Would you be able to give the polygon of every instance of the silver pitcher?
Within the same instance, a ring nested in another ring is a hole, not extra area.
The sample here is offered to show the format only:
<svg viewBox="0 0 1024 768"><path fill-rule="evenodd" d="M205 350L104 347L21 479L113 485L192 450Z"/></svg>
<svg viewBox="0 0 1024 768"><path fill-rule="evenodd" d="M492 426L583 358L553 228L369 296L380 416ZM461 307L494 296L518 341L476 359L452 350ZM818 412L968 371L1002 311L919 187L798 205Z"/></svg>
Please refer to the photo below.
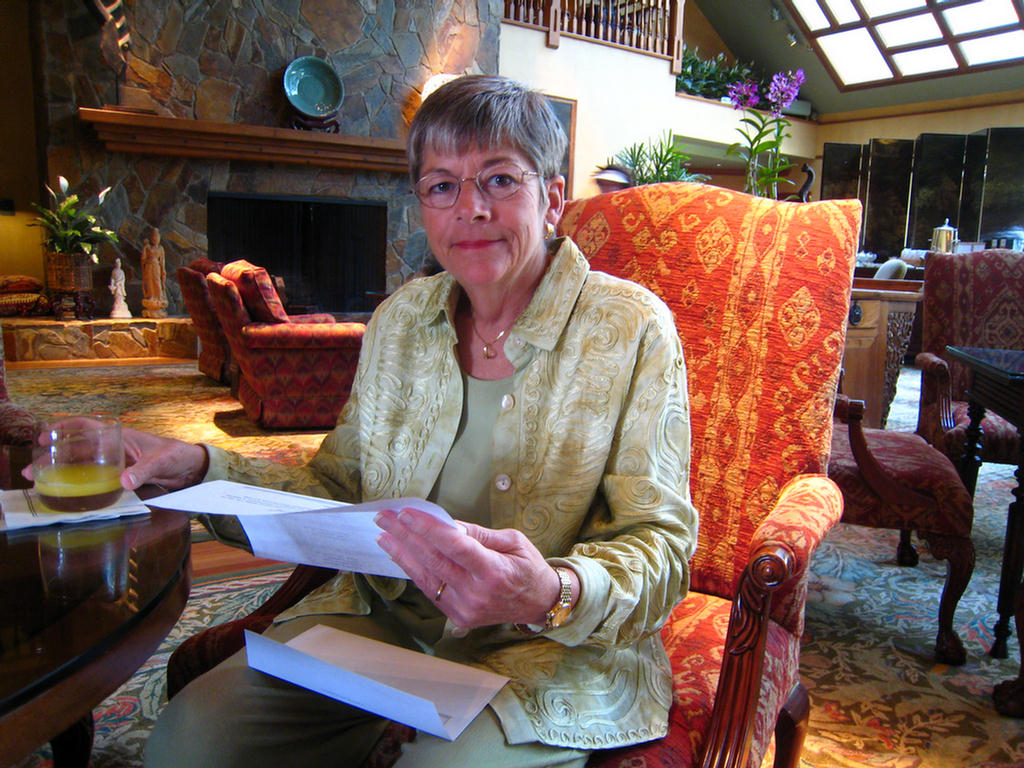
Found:
<svg viewBox="0 0 1024 768"><path fill-rule="evenodd" d="M947 217L943 226L934 228L931 243L931 250L935 252L948 253L954 253L958 242L958 230L950 225Z"/></svg>

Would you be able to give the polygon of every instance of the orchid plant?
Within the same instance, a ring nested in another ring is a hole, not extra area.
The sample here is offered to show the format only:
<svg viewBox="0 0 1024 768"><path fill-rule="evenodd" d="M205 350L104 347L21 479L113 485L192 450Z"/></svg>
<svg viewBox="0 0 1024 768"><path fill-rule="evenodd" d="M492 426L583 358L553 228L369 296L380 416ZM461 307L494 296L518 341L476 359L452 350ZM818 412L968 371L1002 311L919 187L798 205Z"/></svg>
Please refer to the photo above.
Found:
<svg viewBox="0 0 1024 768"><path fill-rule="evenodd" d="M46 231L45 247L53 252L69 254L82 253L89 257L93 263L98 263L98 255L94 247L105 242L114 243L118 242L116 233L99 225L97 217L91 213L92 206L81 205L77 194L69 193L69 182L64 176L58 176L60 197L47 184L46 188L51 198L50 207L45 208L35 203L31 203L40 215L28 226L42 226ZM109 185L98 194L95 206L101 205L110 189Z"/></svg>
<svg viewBox="0 0 1024 768"><path fill-rule="evenodd" d="M785 131L792 125L781 113L791 106L805 80L804 71L799 70L777 73L772 77L766 96L769 108L767 113L756 109L761 100L757 83L749 80L734 83L729 90L728 97L736 109L746 110L741 122L745 126L738 129L745 142L737 142L729 147L728 153L740 156L746 164L745 192L775 199L780 181L790 181L781 175L792 165L780 150L784 139L791 135Z"/></svg>

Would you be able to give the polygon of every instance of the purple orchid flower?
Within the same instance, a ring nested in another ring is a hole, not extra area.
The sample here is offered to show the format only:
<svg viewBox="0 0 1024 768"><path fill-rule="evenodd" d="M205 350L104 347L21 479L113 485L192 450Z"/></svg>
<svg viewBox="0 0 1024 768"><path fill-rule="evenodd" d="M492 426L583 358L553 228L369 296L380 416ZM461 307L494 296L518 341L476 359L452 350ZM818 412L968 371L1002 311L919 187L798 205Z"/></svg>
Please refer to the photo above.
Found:
<svg viewBox="0 0 1024 768"><path fill-rule="evenodd" d="M757 83L750 81L742 81L735 83L729 87L728 94L728 98L734 103L734 109L739 109L752 108L756 107L760 97L758 91Z"/></svg>
<svg viewBox="0 0 1024 768"><path fill-rule="evenodd" d="M769 87L768 98L772 114L777 117L781 116L782 112L789 107L796 98L802 85L806 78L802 68L795 71L779 72L773 76Z"/></svg>

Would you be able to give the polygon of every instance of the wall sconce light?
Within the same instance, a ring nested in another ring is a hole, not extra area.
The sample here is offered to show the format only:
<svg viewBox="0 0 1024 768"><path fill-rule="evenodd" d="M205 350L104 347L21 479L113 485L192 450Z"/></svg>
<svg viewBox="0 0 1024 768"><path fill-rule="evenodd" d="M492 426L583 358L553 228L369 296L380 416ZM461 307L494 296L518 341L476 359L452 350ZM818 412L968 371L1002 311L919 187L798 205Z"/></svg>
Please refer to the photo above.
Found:
<svg viewBox="0 0 1024 768"><path fill-rule="evenodd" d="M799 41L795 33L792 29L788 29L786 35L786 41L790 47L794 47L798 45Z"/></svg>
<svg viewBox="0 0 1024 768"><path fill-rule="evenodd" d="M430 77L425 83L422 90L421 99L424 100L436 90L448 82L462 76L459 74L453 74L446 73L442 74L436 74Z"/></svg>

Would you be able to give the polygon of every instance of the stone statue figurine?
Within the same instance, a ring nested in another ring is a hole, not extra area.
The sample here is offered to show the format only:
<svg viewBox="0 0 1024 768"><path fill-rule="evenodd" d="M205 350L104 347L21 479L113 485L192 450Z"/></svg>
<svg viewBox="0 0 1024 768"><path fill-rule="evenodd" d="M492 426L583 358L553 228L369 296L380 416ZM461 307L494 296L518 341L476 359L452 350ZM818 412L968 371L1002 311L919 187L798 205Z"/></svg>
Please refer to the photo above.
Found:
<svg viewBox="0 0 1024 768"><path fill-rule="evenodd" d="M152 318L161 318L166 317L167 300L165 290L166 275L164 249L160 244L160 233L156 227L151 229L148 241L143 247L141 255L141 262L143 286L143 317Z"/></svg>
<svg viewBox="0 0 1024 768"><path fill-rule="evenodd" d="M113 295L113 307L110 316L112 318L131 318L132 315L126 303L125 274L121 266L121 262L120 258L116 258L109 285L109 289Z"/></svg>

